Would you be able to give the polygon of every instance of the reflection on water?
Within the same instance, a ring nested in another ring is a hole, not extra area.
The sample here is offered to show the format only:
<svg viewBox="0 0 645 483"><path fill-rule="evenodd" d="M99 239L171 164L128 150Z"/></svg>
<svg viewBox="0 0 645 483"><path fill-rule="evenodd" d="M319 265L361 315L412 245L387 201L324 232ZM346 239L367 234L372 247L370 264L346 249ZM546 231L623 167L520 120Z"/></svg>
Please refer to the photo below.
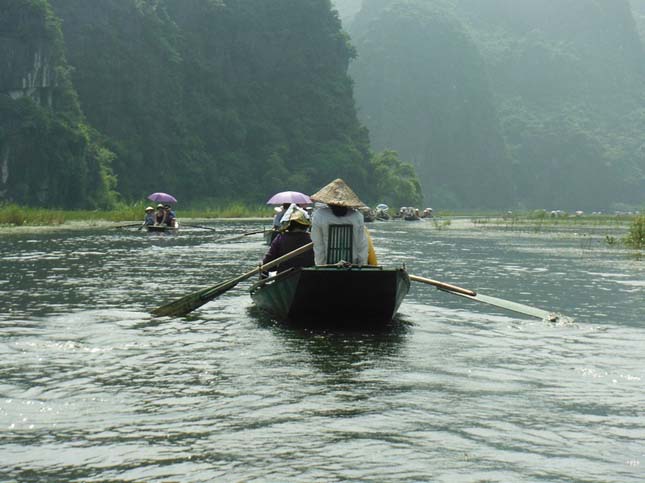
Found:
<svg viewBox="0 0 645 483"><path fill-rule="evenodd" d="M332 333L284 327L253 307L244 283L183 319L151 318L148 310L187 293L231 277L255 265L265 251L261 238L218 244L218 238L257 229L258 224L238 222L213 224L217 232L186 230L174 237L150 236L140 232L96 230L0 236L0 294L4 311L0 315L0 473L3 481L533 481L635 482L643 480L645 425L642 388L645 377L644 264L593 239L582 246L578 237L560 233L526 233L454 227L438 231L432 223L387 223L371 225L379 258L395 265L405 264L410 272L575 317L575 323L548 324L440 292L427 285L413 284L397 321L385 332Z"/></svg>
<svg viewBox="0 0 645 483"><path fill-rule="evenodd" d="M306 329L299 327L293 327L277 322L254 306L248 309L249 315L257 320L259 326L269 331L284 342L285 348L294 353L301 353L302 359L307 364L321 372L330 376L346 377L350 381L352 373L360 371L379 363L390 360L397 355L409 329L409 323L403 322L399 316L392 323L375 331L364 330L360 331L332 331L324 329Z"/></svg>

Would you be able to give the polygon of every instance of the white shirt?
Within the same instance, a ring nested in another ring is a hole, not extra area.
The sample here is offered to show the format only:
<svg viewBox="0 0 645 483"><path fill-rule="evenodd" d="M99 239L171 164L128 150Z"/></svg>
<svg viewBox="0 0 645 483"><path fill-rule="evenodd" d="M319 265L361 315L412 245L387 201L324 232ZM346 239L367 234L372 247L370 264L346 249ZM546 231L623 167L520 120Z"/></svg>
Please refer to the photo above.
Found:
<svg viewBox="0 0 645 483"><path fill-rule="evenodd" d="M349 224L353 225L352 259L350 262L357 265L366 265L368 258L368 243L367 236L365 232L364 219L362 214L356 210L349 208L346 216L340 217L335 216L329 207L323 207L316 210L312 217L311 238L314 244L314 256L316 265L325 265L327 262L327 256L329 232L329 224Z"/></svg>

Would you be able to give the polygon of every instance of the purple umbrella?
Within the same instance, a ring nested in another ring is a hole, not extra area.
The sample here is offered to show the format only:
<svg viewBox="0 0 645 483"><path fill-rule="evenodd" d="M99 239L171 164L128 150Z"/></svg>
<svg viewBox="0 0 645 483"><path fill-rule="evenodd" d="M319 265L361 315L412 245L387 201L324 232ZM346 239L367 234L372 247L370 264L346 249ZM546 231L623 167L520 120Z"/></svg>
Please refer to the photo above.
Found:
<svg viewBox="0 0 645 483"><path fill-rule="evenodd" d="M157 202L164 203L175 203L177 202L176 198L169 194L161 192L157 192L150 194L147 198L150 200Z"/></svg>
<svg viewBox="0 0 645 483"><path fill-rule="evenodd" d="M293 191L283 191L285 192L280 192L272 196L267 202L267 204L271 205L275 204L276 205L287 203L306 204L310 204L311 200L308 196L302 193Z"/></svg>

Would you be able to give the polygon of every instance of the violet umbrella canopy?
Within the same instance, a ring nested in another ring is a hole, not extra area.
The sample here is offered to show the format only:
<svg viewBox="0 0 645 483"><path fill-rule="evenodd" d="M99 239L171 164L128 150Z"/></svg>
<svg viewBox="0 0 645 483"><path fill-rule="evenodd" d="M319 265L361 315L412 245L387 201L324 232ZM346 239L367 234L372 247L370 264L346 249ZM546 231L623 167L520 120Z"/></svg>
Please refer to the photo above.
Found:
<svg viewBox="0 0 645 483"><path fill-rule="evenodd" d="M277 193L270 198L267 202L267 204L271 205L275 204L276 205L287 203L304 204L310 204L311 200L308 196L302 193L293 191L286 191Z"/></svg>
<svg viewBox="0 0 645 483"><path fill-rule="evenodd" d="M175 197L169 194L161 192L157 192L150 194L147 198L150 200L157 202L164 203L176 203L177 201Z"/></svg>

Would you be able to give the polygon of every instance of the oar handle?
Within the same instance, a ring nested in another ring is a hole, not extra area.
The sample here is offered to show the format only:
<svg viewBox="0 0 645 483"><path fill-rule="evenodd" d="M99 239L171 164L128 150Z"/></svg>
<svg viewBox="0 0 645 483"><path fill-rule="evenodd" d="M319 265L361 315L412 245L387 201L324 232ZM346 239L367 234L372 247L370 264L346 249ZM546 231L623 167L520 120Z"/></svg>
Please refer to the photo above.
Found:
<svg viewBox="0 0 645 483"><path fill-rule="evenodd" d="M141 224L139 223L135 223L137 224L133 224L119 225L111 227L111 228L118 229L134 227L140 226Z"/></svg>
<svg viewBox="0 0 645 483"><path fill-rule="evenodd" d="M264 228L263 230L261 230L249 232L242 234L229 237L227 237L217 240L219 242L236 240L247 236L256 234L263 233L265 232Z"/></svg>
<svg viewBox="0 0 645 483"><path fill-rule="evenodd" d="M213 228L200 225L198 225L186 224L182 223L182 226L196 228L204 229L213 231L217 231L217 230Z"/></svg>
<svg viewBox="0 0 645 483"><path fill-rule="evenodd" d="M424 283L435 286L440 289L458 293L470 296L475 296L478 294L476 292L465 288L442 282L427 278L414 275L409 275L410 280L416 281Z"/></svg>
<svg viewBox="0 0 645 483"><path fill-rule="evenodd" d="M206 291L201 294L201 298L204 300L210 299L213 294L225 291L237 285L238 283L247 279L254 275L278 265L292 258L308 251L313 248L313 241L280 257L263 265L261 265L248 272L226 282L217 285Z"/></svg>

